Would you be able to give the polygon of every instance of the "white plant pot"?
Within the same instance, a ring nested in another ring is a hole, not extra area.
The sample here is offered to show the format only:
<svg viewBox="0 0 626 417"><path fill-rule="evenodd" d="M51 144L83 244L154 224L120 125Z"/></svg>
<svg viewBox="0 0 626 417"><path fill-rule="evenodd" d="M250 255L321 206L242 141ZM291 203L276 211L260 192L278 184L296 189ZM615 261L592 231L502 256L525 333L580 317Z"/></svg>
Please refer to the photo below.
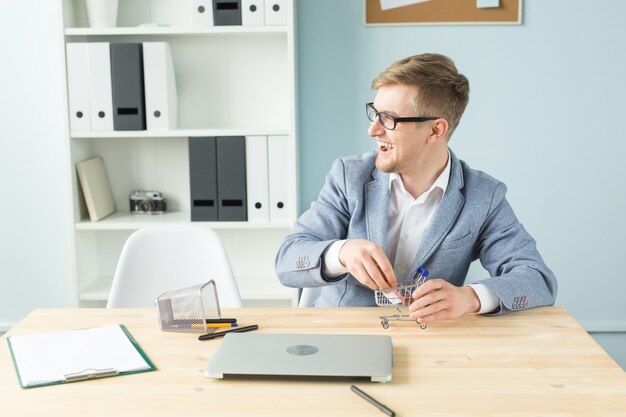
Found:
<svg viewBox="0 0 626 417"><path fill-rule="evenodd" d="M89 20L90 26L95 28L114 27L116 26L118 6L118 0L86 0L87 12Z"/></svg>

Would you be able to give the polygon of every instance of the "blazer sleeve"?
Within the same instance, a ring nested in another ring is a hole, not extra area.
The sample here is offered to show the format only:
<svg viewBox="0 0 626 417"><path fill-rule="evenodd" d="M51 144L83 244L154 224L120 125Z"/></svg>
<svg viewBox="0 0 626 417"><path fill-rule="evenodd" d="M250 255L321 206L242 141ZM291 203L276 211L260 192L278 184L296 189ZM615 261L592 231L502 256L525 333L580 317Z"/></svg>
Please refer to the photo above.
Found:
<svg viewBox="0 0 626 417"><path fill-rule="evenodd" d="M499 297L500 301L500 308L489 314L493 315L542 306L553 305L556 299L557 287L557 280L553 273L547 266L538 252L535 241L518 220L506 198L506 186L501 182L495 189L487 217L481 229L478 245L478 256L483 266L490 274L490 278L479 281Z"/></svg>
<svg viewBox="0 0 626 417"><path fill-rule="evenodd" d="M275 267L278 278L283 285L296 288L323 286L343 279L347 274L334 278L324 277L323 272L323 257L326 250L332 243L346 237L350 218L349 204L347 199L345 163L339 158L333 164L318 198L305 213L301 215L290 232L281 245L276 256Z"/></svg>

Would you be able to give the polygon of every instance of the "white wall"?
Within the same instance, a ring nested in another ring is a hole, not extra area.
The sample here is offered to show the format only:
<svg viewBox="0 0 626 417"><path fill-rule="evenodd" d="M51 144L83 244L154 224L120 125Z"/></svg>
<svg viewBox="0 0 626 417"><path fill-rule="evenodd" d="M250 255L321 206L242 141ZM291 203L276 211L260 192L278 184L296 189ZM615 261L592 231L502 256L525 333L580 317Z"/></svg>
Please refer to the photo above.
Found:
<svg viewBox="0 0 626 417"><path fill-rule="evenodd" d="M31 0L9 1L1 0L0 4L2 51L0 63L0 330L14 324L36 307L72 307L72 220L71 213L69 165L67 158L65 87L63 68L63 38L60 6L57 1Z"/></svg>

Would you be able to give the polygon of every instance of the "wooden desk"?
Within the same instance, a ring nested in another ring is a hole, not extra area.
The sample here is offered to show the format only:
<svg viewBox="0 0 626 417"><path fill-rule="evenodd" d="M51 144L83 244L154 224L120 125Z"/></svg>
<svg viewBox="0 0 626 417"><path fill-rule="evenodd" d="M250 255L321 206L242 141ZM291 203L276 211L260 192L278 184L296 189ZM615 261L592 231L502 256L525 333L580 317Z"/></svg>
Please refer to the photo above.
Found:
<svg viewBox="0 0 626 417"><path fill-rule="evenodd" d="M361 383L356 384L402 416L497 416L518 417L541 416L626 416L626 374L594 341L564 309L554 307L531 310L500 317L467 316L457 320L435 324L422 331L414 322L392 322L387 331L381 327L377 316L384 310L373 308L307 309L252 309L226 310L223 315L237 317L241 325L258 323L260 332L287 333L319 333L392 335L394 348L393 382L387 384ZM158 371L76 383L28 389L19 386L6 341L0 340L0 415L5 416L179 416L354 416L385 417L381 412L350 391L349 382L208 380L203 377L204 367L221 340L199 342L196 335L160 332L154 311L147 309L82 309L54 310L36 310L3 337L25 333L91 327L115 323L124 323L157 367Z"/></svg>

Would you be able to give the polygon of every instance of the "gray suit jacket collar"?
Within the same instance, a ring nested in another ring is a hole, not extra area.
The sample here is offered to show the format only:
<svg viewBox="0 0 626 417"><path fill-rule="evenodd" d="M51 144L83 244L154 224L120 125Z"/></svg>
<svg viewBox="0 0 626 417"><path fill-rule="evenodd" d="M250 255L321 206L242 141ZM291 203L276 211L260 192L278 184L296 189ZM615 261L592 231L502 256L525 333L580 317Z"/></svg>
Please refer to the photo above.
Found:
<svg viewBox="0 0 626 417"><path fill-rule="evenodd" d="M454 223L463 206L465 199L461 192L464 184L461 164L455 154L450 149L451 163L449 183L445 193L441 200L421 243L413 263L412 271L414 271L427 260L446 235ZM365 199L368 240L385 249L390 199L389 184L389 174L381 172L375 168L372 172L373 181L365 184Z"/></svg>
<svg viewBox="0 0 626 417"><path fill-rule="evenodd" d="M385 250L385 240L387 232L388 216L390 200L389 179L389 174L379 171L376 167L372 172L373 181L365 184L364 194L368 240L376 244Z"/></svg>

